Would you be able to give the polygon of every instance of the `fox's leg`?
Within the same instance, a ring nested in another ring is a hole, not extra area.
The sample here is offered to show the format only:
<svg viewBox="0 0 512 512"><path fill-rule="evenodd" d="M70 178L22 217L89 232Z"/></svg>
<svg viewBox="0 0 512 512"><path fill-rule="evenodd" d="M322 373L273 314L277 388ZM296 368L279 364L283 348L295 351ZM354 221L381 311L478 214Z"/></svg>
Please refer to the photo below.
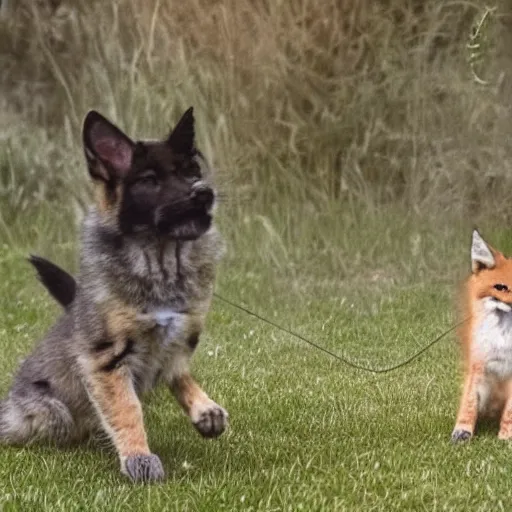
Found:
<svg viewBox="0 0 512 512"><path fill-rule="evenodd" d="M512 440L512 380L508 380L506 387L506 398L504 408L502 414L500 423L500 427L498 435L499 439L506 440Z"/></svg>
<svg viewBox="0 0 512 512"><path fill-rule="evenodd" d="M45 381L37 381L33 383L27 382L22 391L14 390L10 393L7 399L0 404L0 442L8 444L27 444L33 442L49 442L59 444L65 444L74 440L78 434L78 429L67 406L52 394L49 384Z"/></svg>
<svg viewBox="0 0 512 512"><path fill-rule="evenodd" d="M142 407L134 389L131 373L128 367L124 365L119 367L103 366L87 372L85 378L89 395L98 413L104 428L111 438L119 455L121 466L121 471L135 481L152 481L161 480L164 476L164 471L159 458L150 452L144 427L143 420Z"/></svg>
<svg viewBox="0 0 512 512"><path fill-rule="evenodd" d="M189 369L189 361L198 342L199 335L195 332L187 339L187 346L177 346L173 351L169 367L165 371L164 377L176 399L190 419L192 423L202 436L208 438L218 437L224 432L228 424L228 414L226 410L208 397L191 375Z"/></svg>
<svg viewBox="0 0 512 512"><path fill-rule="evenodd" d="M455 427L451 437L452 442L459 442L468 440L473 436L479 411L479 406L482 406L482 400L489 392L488 387L490 384L485 381L481 364L472 364L469 368L465 378L463 390Z"/></svg>

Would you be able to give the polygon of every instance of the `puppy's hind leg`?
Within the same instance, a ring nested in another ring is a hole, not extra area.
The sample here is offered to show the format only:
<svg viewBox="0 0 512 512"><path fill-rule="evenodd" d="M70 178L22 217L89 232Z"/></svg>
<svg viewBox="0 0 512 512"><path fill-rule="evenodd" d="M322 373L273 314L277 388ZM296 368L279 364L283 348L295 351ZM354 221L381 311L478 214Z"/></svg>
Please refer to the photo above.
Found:
<svg viewBox="0 0 512 512"><path fill-rule="evenodd" d="M66 444L74 438L77 430L70 411L64 403L52 395L49 385L46 381L38 381L28 384L23 391L15 389L9 395L0 405L0 443L17 445L35 442L47 442L59 444Z"/></svg>

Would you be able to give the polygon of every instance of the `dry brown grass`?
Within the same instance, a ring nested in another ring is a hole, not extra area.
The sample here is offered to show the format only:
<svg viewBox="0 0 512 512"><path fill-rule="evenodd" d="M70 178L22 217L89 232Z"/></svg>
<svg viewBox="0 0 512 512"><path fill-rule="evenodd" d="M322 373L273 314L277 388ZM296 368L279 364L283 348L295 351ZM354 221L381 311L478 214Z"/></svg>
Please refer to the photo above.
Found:
<svg viewBox="0 0 512 512"><path fill-rule="evenodd" d="M212 0L129 0L61 2L55 10L44 7L49 2L24 0L0 23L0 86L2 105L0 165L4 222L10 226L21 212L69 198L70 190L78 205L85 189L84 170L78 143L81 119L89 108L98 108L130 132L144 137L163 134L183 109L195 105L201 146L228 179L229 213L233 244L243 245L249 237L273 262L293 260L292 251L312 252L298 242L306 237L314 248L314 262L325 253L325 260L336 261L345 257L344 251L330 251L331 239L344 240L346 227L364 231L362 217L380 218L382 209L397 208L437 224L448 218L474 221L490 214L508 221L510 209L496 209L496 203L509 204L512 187L512 156L509 145L507 101L494 77L488 87L478 84L471 74L466 46L472 23L483 13L481 4L465 1L441 2L434 0L288 1Z"/></svg>

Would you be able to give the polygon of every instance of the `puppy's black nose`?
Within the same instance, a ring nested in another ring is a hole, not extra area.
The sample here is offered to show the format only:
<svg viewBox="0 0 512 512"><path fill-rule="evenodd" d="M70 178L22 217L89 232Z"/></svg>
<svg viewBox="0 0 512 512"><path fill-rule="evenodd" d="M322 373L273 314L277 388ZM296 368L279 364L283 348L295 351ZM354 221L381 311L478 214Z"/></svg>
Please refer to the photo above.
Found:
<svg viewBox="0 0 512 512"><path fill-rule="evenodd" d="M209 188L200 188L202 189L197 189L194 193L192 198L195 204L204 208L209 209L213 204L214 199L214 195L213 191Z"/></svg>

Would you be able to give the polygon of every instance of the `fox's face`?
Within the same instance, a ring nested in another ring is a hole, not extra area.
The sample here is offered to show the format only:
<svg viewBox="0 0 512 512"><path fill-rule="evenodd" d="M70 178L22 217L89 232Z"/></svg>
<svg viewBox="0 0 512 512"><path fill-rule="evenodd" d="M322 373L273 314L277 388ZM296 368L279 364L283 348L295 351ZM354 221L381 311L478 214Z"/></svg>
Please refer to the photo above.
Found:
<svg viewBox="0 0 512 512"><path fill-rule="evenodd" d="M185 113L169 136L161 141L133 141L119 129L98 113L91 110L85 119L83 129L83 141L89 172L100 192L100 209L107 215L112 216L123 234L147 232L182 240L193 240L205 233L211 227L215 193L209 181L209 170L204 159L194 144L194 121L192 107Z"/></svg>
<svg viewBox="0 0 512 512"><path fill-rule="evenodd" d="M472 294L475 299L484 299L486 307L493 309L497 309L508 312L512 310L512 259L508 259L500 252L489 246L482 238L479 233L475 230L473 234L471 254L472 266L472 275L470 279L470 283Z"/></svg>

